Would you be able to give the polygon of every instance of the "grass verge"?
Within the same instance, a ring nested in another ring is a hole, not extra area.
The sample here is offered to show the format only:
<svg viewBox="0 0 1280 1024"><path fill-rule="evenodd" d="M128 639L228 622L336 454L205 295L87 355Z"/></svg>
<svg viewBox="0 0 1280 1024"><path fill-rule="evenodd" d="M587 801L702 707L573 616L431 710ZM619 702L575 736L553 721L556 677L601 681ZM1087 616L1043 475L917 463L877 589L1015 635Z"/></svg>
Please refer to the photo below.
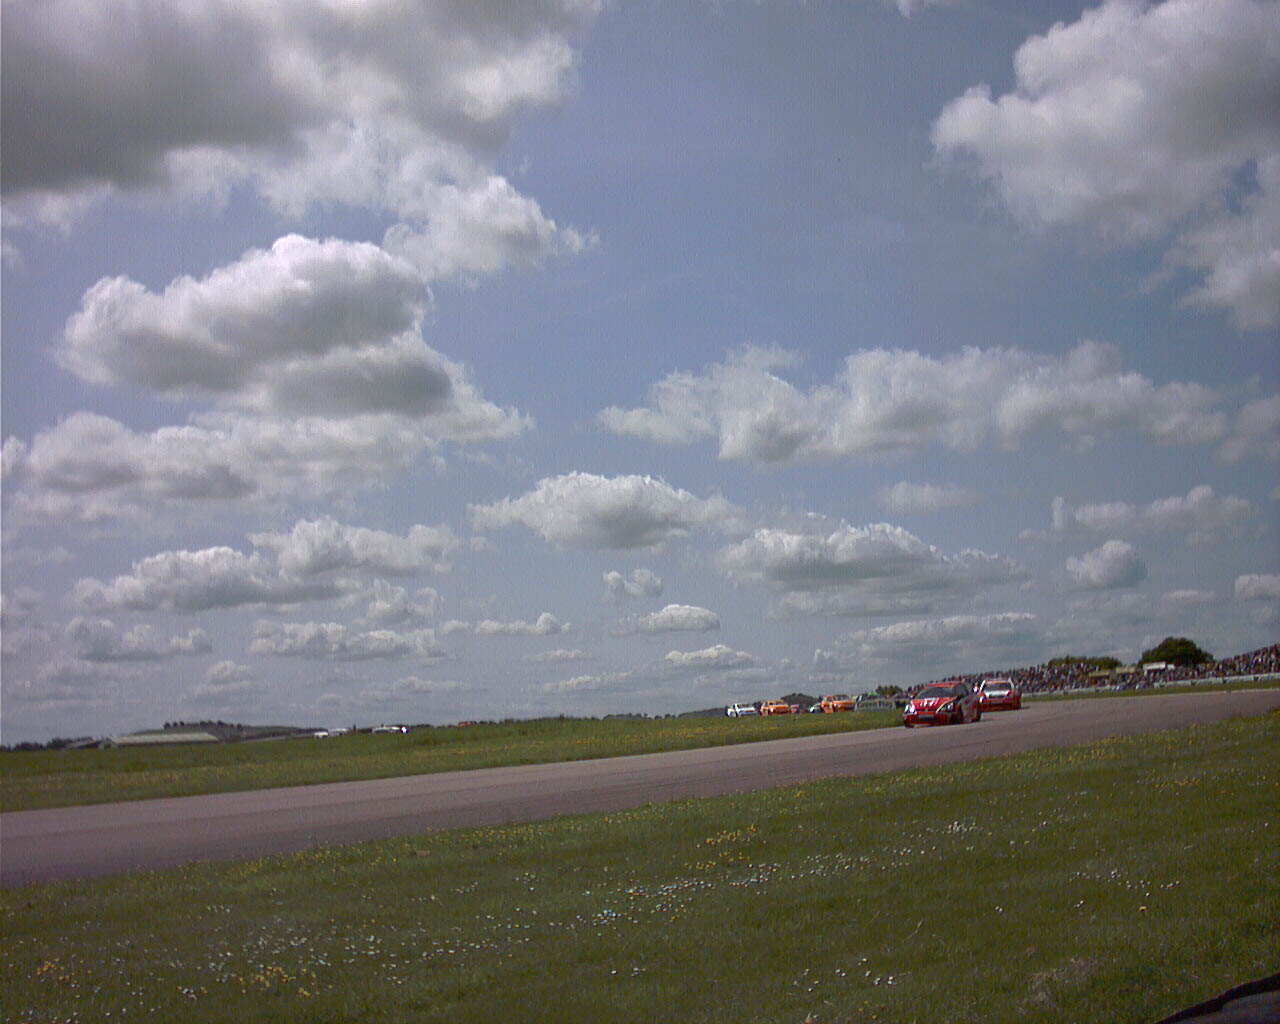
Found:
<svg viewBox="0 0 1280 1024"><path fill-rule="evenodd" d="M254 861L0 892L0 1013L6 1022L149 1020L276 1022L695 1022L849 1024L912 1022L1148 1022L1239 982L1271 972L1280 961L1280 715L951 766L500 828L466 830Z"/></svg>
<svg viewBox="0 0 1280 1024"><path fill-rule="evenodd" d="M0 811L7 811L389 777L446 771L575 760L734 744L774 738L852 731L898 724L901 718L894 712L855 713L730 719L725 717L622 720L555 718L467 726L416 729L406 734L350 734L323 739L310 738L191 746L14 752L0 754Z"/></svg>

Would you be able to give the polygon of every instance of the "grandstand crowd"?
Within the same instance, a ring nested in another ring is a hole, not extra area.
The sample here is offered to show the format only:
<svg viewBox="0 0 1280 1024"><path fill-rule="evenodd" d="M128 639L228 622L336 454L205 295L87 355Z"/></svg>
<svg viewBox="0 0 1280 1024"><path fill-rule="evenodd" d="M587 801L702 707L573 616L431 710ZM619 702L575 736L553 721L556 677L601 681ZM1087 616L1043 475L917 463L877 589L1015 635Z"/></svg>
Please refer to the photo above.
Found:
<svg viewBox="0 0 1280 1024"><path fill-rule="evenodd" d="M1139 665L1101 671L1097 664L1086 659L1023 668L994 670L980 673L949 676L946 681L959 680L975 687L985 679L996 678L1011 680L1023 693L1046 693L1103 686L1128 688L1182 681L1264 675L1280 673L1280 643L1246 653L1193 666L1172 666L1161 668ZM925 683L908 691L908 697L912 694L930 683Z"/></svg>

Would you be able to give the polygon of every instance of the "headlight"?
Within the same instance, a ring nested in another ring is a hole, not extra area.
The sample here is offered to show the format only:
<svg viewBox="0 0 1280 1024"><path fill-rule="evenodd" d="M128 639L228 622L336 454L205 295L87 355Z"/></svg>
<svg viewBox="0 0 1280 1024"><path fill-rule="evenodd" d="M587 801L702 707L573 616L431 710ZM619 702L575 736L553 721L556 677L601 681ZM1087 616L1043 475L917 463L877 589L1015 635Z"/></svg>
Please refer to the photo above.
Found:
<svg viewBox="0 0 1280 1024"><path fill-rule="evenodd" d="M958 699L953 699L942 706L939 710L946 713L954 712L958 707Z"/></svg>

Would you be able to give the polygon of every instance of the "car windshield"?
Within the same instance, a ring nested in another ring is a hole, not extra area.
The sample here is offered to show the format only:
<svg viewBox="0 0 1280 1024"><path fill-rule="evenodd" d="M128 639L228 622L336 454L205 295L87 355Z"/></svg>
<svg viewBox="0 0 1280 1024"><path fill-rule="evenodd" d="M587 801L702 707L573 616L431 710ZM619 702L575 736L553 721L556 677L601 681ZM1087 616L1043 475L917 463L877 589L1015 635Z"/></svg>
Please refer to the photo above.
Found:
<svg viewBox="0 0 1280 1024"><path fill-rule="evenodd" d="M836 695L831 695L826 699L829 701L847 701L851 699L847 694L834 694Z"/></svg>
<svg viewBox="0 0 1280 1024"><path fill-rule="evenodd" d="M993 684L989 683L984 685L984 692L991 694L1000 693L1008 693L1011 689L1010 684L1003 683Z"/></svg>
<svg viewBox="0 0 1280 1024"><path fill-rule="evenodd" d="M962 687L958 686L950 686L936 685L925 687L916 695L917 699L925 699L960 696L964 692Z"/></svg>

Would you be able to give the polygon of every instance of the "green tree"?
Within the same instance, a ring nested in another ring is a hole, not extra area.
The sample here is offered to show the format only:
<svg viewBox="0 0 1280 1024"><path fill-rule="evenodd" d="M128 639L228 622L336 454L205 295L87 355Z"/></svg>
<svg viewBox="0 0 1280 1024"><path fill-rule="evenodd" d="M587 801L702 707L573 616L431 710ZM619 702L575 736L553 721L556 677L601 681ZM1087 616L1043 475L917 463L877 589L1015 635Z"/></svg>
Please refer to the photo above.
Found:
<svg viewBox="0 0 1280 1024"><path fill-rule="evenodd" d="M1142 653L1140 663L1165 662L1180 666L1194 666L1213 661L1213 657L1189 639L1181 637L1167 637L1158 645Z"/></svg>

